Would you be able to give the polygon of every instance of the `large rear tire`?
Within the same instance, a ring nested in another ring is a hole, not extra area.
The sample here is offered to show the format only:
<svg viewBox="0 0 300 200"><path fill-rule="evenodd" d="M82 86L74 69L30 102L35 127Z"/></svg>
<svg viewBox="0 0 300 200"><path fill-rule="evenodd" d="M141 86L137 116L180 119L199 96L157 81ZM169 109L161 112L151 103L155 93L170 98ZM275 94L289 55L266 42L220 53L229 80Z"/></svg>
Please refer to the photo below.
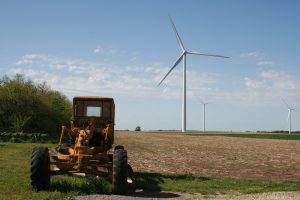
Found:
<svg viewBox="0 0 300 200"><path fill-rule="evenodd" d="M31 163L31 176L30 174L32 188L33 187L38 191L42 190L46 190L50 188L50 161L49 152L47 147L35 147L32 152Z"/></svg>
<svg viewBox="0 0 300 200"><path fill-rule="evenodd" d="M125 195L128 191L128 185L127 180L128 170L127 151L123 149L117 149L114 151L113 160L113 171L112 188L113 194Z"/></svg>
<svg viewBox="0 0 300 200"><path fill-rule="evenodd" d="M127 170L128 170L127 178L128 188L130 190L134 190L134 181L135 183L134 178L134 172L131 166L131 165L128 164Z"/></svg>

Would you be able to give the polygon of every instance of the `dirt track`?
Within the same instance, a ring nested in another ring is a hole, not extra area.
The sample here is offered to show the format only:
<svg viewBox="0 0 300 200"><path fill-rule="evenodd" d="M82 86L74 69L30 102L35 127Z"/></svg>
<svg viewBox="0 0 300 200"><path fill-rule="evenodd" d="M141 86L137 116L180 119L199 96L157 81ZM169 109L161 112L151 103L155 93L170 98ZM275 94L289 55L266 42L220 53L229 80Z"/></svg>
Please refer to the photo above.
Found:
<svg viewBox="0 0 300 200"><path fill-rule="evenodd" d="M200 194L183 193L173 192L141 192L139 193L135 193L127 196L109 195L96 195L80 196L75 199L78 200L95 200L99 199L110 200L115 200L146 199L150 200L153 199L199 199L199 200L203 199L226 200L295 200L300 199L300 192L280 192L266 193L247 195L240 195L234 196L228 195L208 196L204 196Z"/></svg>

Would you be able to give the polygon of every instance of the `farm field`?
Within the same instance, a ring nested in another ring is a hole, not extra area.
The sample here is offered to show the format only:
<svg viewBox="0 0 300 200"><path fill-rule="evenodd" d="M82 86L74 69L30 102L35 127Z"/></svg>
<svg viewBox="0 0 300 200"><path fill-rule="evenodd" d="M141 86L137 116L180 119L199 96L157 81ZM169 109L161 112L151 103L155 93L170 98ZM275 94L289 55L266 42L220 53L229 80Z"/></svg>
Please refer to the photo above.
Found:
<svg viewBox="0 0 300 200"><path fill-rule="evenodd" d="M123 144L128 151L129 161L136 173L136 192L130 195L139 199L143 197L150 198L200 198L212 195L225 195L224 199L230 199L234 196L244 194L263 193L263 199L268 199L264 192L279 192L270 194L278 199L294 199L300 197L300 159L299 155L300 147L299 140L243 138L218 136L196 135L198 136L176 133L116 132L115 137L115 144ZM56 176L51 178L51 191L36 192L31 189L29 178L30 158L32 147L41 145L36 143L7 143L0 143L0 199L56 199L73 198L80 195L79 199L92 199L91 194L98 198L113 199L117 196L103 195L111 192L110 183L104 180L87 177ZM53 148L54 144L42 144ZM161 191L157 193L151 193L151 191ZM126 199L126 197L118 197L120 199ZM256 197L249 196L249 199ZM140 191L150 191L145 193ZM193 192L197 196L191 195Z"/></svg>
<svg viewBox="0 0 300 200"><path fill-rule="evenodd" d="M129 160L135 170L140 171L149 171L153 172L191 174L199 176L217 176L250 179L277 180L295 180L300 181L300 140L267 139L245 138L217 136L197 136L178 133L129 133L124 132L117 135L115 143L124 144L128 150Z"/></svg>

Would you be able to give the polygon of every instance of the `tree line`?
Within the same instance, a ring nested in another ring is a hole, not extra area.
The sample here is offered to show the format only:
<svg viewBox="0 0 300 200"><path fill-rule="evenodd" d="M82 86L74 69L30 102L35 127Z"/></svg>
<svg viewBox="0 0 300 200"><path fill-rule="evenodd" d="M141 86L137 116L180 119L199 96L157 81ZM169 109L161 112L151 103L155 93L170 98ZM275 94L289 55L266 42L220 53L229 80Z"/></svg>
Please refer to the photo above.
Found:
<svg viewBox="0 0 300 200"><path fill-rule="evenodd" d="M26 133L46 133L53 137L57 137L60 133L62 125L67 125L70 123L71 109L71 103L64 94L53 90L45 83L35 83L22 75L18 74L11 78L5 76L0 79L0 131L3 132Z"/></svg>

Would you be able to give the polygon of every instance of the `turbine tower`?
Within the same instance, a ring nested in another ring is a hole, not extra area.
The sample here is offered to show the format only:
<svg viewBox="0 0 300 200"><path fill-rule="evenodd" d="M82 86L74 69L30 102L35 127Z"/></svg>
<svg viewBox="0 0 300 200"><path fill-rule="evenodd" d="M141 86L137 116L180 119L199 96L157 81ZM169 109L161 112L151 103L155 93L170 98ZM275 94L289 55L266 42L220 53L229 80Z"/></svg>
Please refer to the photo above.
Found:
<svg viewBox="0 0 300 200"><path fill-rule="evenodd" d="M170 69L167 73L159 83L158 86L162 83L175 67L183 60L183 67L182 92L182 132L185 132L186 130L186 58L187 54L199 55L204 56L208 56L225 58L229 58L229 57L218 55L201 52L193 51L187 51L184 46L182 41L176 29L175 25L172 20L169 16L171 24L175 33L177 41L182 51L181 55L180 56L176 61L175 63Z"/></svg>
<svg viewBox="0 0 300 200"><path fill-rule="evenodd" d="M292 117L291 112L297 108L293 108L289 106L286 102L286 100L285 102L283 98L282 100L286 106L288 110L288 115L287 119L288 119L289 130L289 134L291 134L291 129L292 125L291 120L292 122Z"/></svg>
<svg viewBox="0 0 300 200"><path fill-rule="evenodd" d="M205 116L206 112L206 105L210 103L209 102L205 102L201 100L201 102L203 106L203 131L204 133L206 131L205 127L206 119L206 114Z"/></svg>

